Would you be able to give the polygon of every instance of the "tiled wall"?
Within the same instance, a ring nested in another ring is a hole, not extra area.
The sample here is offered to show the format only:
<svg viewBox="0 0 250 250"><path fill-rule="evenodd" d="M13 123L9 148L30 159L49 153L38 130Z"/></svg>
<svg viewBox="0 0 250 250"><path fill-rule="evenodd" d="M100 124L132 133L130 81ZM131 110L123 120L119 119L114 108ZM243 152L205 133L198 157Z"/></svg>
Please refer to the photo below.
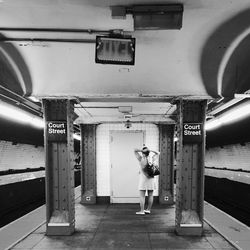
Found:
<svg viewBox="0 0 250 250"><path fill-rule="evenodd" d="M127 131L140 130L145 132L145 144L150 148L157 150L159 150L159 131L157 125L153 124L135 124L133 123L131 128L127 129L124 126L124 124L102 124L97 126L96 137L96 146L97 160L96 164L97 172L97 196L110 196L110 138L110 131L118 130L119 131ZM158 188L155 193L155 195L158 195ZM158 180L157 181L158 184Z"/></svg>
<svg viewBox="0 0 250 250"><path fill-rule="evenodd" d="M0 141L0 171L11 169L19 169L34 168L45 167L45 165L44 148L40 146L36 147L32 145L24 144L13 144L12 142L6 141Z"/></svg>
<svg viewBox="0 0 250 250"><path fill-rule="evenodd" d="M209 150L206 150L205 165L207 167L225 168L232 169L241 169L250 171L250 143L246 143L245 145L237 144L232 145L228 145L221 147L209 148Z"/></svg>

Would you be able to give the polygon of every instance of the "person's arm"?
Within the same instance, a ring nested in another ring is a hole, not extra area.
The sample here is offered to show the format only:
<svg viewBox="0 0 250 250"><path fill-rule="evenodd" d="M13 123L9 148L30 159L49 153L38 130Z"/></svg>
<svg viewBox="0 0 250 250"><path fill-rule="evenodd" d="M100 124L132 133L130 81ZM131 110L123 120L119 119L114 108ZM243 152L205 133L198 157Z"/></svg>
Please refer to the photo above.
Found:
<svg viewBox="0 0 250 250"><path fill-rule="evenodd" d="M151 150L149 151L155 154L152 156L152 160L154 163L157 159L158 156L159 158L160 152L158 151Z"/></svg>
<svg viewBox="0 0 250 250"><path fill-rule="evenodd" d="M150 150L150 152L154 153L156 155L160 155L160 152L158 151Z"/></svg>
<svg viewBox="0 0 250 250"><path fill-rule="evenodd" d="M134 152L136 157L140 162L142 158L142 157L139 153L139 152L143 152L139 149L134 149Z"/></svg>

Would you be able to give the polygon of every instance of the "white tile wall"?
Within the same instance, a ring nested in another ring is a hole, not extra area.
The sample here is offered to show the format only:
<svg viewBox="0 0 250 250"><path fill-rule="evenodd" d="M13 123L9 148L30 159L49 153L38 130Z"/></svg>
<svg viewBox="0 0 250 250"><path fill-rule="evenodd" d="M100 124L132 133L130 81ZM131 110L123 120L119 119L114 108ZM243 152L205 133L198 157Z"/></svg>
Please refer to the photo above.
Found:
<svg viewBox="0 0 250 250"><path fill-rule="evenodd" d="M140 123L136 124L133 123L131 128L127 129L124 126L124 124L102 124L97 126L96 137L96 146L97 160L96 164L97 172L97 196L110 196L110 163L111 165L110 158L110 131L118 130L121 131L128 131L138 130L145 131L145 144L150 148L157 150L159 150L159 133L158 126L154 124L144 124ZM158 196L158 188L154 194ZM158 178L156 181L158 185Z"/></svg>
<svg viewBox="0 0 250 250"><path fill-rule="evenodd" d="M12 142L6 141L0 141L0 171L11 169L17 169L34 168L45 167L44 147L40 146L36 147L32 145L24 144L12 144Z"/></svg>
<svg viewBox="0 0 250 250"><path fill-rule="evenodd" d="M246 143L244 146L239 144L229 145L228 145L221 147L210 148L209 150L206 150L205 165L207 167L229 168L230 169L241 169L250 171L250 143Z"/></svg>

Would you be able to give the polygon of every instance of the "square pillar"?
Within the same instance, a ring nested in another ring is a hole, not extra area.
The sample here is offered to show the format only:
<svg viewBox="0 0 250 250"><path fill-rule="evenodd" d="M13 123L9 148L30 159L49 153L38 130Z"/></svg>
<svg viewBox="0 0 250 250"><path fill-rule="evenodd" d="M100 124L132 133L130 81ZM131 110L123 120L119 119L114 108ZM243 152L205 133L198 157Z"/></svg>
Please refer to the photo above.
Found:
<svg viewBox="0 0 250 250"><path fill-rule="evenodd" d="M177 112L178 118L177 131L178 135L177 150L176 194L176 232L180 235L195 235L199 236L203 233L204 188L204 166L205 144L205 133L204 126L207 101L203 100L179 100L177 103Z"/></svg>
<svg viewBox="0 0 250 250"><path fill-rule="evenodd" d="M161 124L159 125L160 139L160 152L161 152L159 160L161 174L159 176L159 200L160 204L166 204L170 205L174 204L174 134L175 124Z"/></svg>
<svg viewBox="0 0 250 250"><path fill-rule="evenodd" d="M97 189L96 184L96 125L94 124L82 124L80 125L81 133L81 156L82 160L81 183L81 203L84 204L95 204L96 202L96 198L97 194L96 193Z"/></svg>
<svg viewBox="0 0 250 250"><path fill-rule="evenodd" d="M74 155L73 132L73 121L75 116L74 111L74 101L63 99L43 99L43 103L45 122L45 130L44 134L45 146L45 154L46 158L45 162L46 170L46 235L71 235L75 229L75 219L74 184Z"/></svg>

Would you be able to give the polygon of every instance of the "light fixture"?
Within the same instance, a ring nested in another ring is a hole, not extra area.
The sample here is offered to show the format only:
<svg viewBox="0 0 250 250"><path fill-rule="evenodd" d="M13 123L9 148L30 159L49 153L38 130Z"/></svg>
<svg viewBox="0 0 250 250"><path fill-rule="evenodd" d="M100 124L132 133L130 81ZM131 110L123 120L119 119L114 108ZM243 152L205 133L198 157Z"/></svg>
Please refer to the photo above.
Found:
<svg viewBox="0 0 250 250"><path fill-rule="evenodd" d="M40 100L33 96L29 96L28 99L30 99L32 101L37 103L41 101Z"/></svg>
<svg viewBox="0 0 250 250"><path fill-rule="evenodd" d="M0 115L11 120L19 122L25 124L29 124L37 128L44 128L44 124L43 119L33 115L18 108L16 108L11 105L5 104L7 103L0 102Z"/></svg>
<svg viewBox="0 0 250 250"><path fill-rule="evenodd" d="M128 119L125 123L125 128L129 129L132 125L131 121L129 120Z"/></svg>
<svg viewBox="0 0 250 250"><path fill-rule="evenodd" d="M206 122L205 127L206 130L212 130L222 126L223 125L235 122L236 121L240 120L248 116L250 116L250 103L243 105L241 105L229 111Z"/></svg>
<svg viewBox="0 0 250 250"><path fill-rule="evenodd" d="M73 138L79 141L81 140L81 136L77 134L73 134Z"/></svg>
<svg viewBox="0 0 250 250"><path fill-rule="evenodd" d="M29 124L32 126L40 129L44 129L45 125L44 120L41 118L33 115L18 108L13 107L15 106L9 105L0 101L0 116L2 116L8 119L24 124ZM74 139L79 140L81 140L81 136L77 134L73 134Z"/></svg>

